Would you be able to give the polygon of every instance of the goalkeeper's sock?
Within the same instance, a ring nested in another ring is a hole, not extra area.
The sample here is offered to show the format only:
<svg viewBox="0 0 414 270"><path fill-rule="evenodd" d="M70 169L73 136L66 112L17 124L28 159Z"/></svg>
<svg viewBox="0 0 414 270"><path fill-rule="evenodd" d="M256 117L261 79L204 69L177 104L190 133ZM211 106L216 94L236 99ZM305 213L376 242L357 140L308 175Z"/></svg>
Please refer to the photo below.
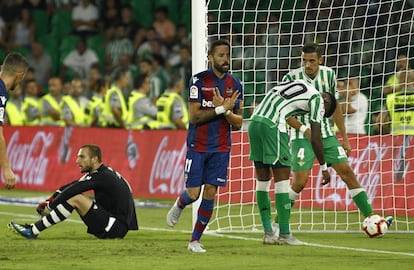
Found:
<svg viewBox="0 0 414 270"><path fill-rule="evenodd" d="M200 206L198 210L197 220L195 224L190 242L195 241L199 241L203 233L209 222L213 212L214 206L214 199L210 200L205 199L203 198L201 202Z"/></svg>
<svg viewBox="0 0 414 270"><path fill-rule="evenodd" d="M33 224L32 229L33 233L36 235L47 228L52 226L60 222L61 222L71 215L74 209L75 208L68 203L64 201L49 212L51 213L41 218L40 220Z"/></svg>
<svg viewBox="0 0 414 270"><path fill-rule="evenodd" d="M188 191L184 190L179 197L177 201L177 206L181 209L183 209L188 205L194 202L195 200L189 197L187 192Z"/></svg>
<svg viewBox="0 0 414 270"><path fill-rule="evenodd" d="M357 206L363 215L365 217L369 216L373 214L373 210L371 205L367 194L363 188L357 188L355 189L349 190L349 192L354 202Z"/></svg>
<svg viewBox="0 0 414 270"><path fill-rule="evenodd" d="M278 217L278 221L280 230L280 234L290 234L290 225L289 227L290 217L291 201L289 197L289 180L281 180L283 181L276 182L275 185L275 196L276 206Z"/></svg>
<svg viewBox="0 0 414 270"><path fill-rule="evenodd" d="M270 182L271 184L270 180L268 181L257 181L256 184L256 197L258 208L260 215L264 231L272 231L271 218L271 204L269 196Z"/></svg>

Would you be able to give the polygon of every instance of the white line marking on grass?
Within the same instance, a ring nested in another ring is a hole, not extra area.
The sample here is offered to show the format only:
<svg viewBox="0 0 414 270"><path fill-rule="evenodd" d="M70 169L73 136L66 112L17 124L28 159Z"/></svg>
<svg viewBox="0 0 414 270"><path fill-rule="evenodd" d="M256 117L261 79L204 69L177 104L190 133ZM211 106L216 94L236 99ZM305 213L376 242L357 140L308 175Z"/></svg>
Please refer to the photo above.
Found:
<svg viewBox="0 0 414 270"><path fill-rule="evenodd" d="M321 247L322 248L337 249L355 251L369 252L374 253L389 254L396 255L409 256L414 257L414 253L402 252L387 251L383 250L378 250L362 248L356 248L348 247L336 246L320 244L314 243L304 242L305 246ZM252 241L262 241L262 239L245 237L240 236L226 235L211 232L207 232L206 234L221 237L236 239Z"/></svg>
<svg viewBox="0 0 414 270"><path fill-rule="evenodd" d="M397 255L414 257L414 253L402 252L387 251L383 250L378 250L362 248L357 248L338 246L320 244L314 243L304 242L306 246L319 247L321 248L336 249L354 251L367 252L385 254ZM204 234L213 236L226 238L243 240L260 242L263 239L259 238L255 238L239 236L223 234L219 233L208 231ZM140 230L157 231L175 232L186 233L190 233L193 231L185 230L176 230L172 229L164 228L144 227L140 226ZM34 219L39 218L39 216L26 214L21 214L9 212L0 212L0 215L6 215L15 217L28 218ZM75 223L84 223L79 220L69 219L64 220Z"/></svg>

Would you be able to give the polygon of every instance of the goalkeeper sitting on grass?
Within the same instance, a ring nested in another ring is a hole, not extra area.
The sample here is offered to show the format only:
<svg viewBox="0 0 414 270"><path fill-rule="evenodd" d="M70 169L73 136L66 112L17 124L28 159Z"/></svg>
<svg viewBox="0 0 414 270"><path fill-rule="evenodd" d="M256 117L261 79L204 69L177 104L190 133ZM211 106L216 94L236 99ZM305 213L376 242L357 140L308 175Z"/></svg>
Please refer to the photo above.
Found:
<svg viewBox="0 0 414 270"><path fill-rule="evenodd" d="M28 239L36 239L38 234L42 231L68 218L72 213L75 208L81 218L88 228L87 232L99 238L123 238L129 230L137 230L138 228L134 202L131 189L127 181L117 172L111 168L104 165L101 158L101 151L98 146L89 144L81 147L78 153L76 162L79 167L81 172L86 174L78 180L63 186L56 191L51 197L37 206L36 210L43 217L39 220L31 225L26 224L24 225L11 221L8 225L10 229L18 233ZM81 193L94 190L95 199L93 200Z"/></svg>

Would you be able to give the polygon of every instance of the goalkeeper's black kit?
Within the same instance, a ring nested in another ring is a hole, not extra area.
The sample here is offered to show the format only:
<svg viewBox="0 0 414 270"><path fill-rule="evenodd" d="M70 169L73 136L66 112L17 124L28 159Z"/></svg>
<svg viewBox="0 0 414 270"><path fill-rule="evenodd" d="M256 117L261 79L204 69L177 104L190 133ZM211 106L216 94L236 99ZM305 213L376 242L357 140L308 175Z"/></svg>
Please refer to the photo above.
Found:
<svg viewBox="0 0 414 270"><path fill-rule="evenodd" d="M138 230L138 225L134 202L131 189L127 181L117 172L111 168L102 164L97 170L88 173L78 180L72 182L59 188L54 195L55 198L50 202L49 207L53 209L60 204L65 202L72 197L87 191L94 191L94 203L86 215L82 219L88 226L88 232L102 238L108 238L119 237L116 232L111 232L116 235L108 235L108 230L105 232L101 230L103 225L107 228L110 224L102 219L105 214L116 219L115 225L113 226L113 230L122 229L126 230L125 235L128 230ZM103 221L106 224L96 224ZM108 213L102 213L103 210Z"/></svg>

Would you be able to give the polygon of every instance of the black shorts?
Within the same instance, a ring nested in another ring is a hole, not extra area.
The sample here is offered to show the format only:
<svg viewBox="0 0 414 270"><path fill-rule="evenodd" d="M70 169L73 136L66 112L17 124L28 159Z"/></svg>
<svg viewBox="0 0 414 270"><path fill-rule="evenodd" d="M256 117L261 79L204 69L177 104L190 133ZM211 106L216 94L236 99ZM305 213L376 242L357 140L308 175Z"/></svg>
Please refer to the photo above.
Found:
<svg viewBox="0 0 414 270"><path fill-rule="evenodd" d="M123 238L127 234L128 230L127 226L112 215L105 209L94 202L93 204L86 214L81 218L88 228L87 232L94 235L98 238L104 239L107 238Z"/></svg>

